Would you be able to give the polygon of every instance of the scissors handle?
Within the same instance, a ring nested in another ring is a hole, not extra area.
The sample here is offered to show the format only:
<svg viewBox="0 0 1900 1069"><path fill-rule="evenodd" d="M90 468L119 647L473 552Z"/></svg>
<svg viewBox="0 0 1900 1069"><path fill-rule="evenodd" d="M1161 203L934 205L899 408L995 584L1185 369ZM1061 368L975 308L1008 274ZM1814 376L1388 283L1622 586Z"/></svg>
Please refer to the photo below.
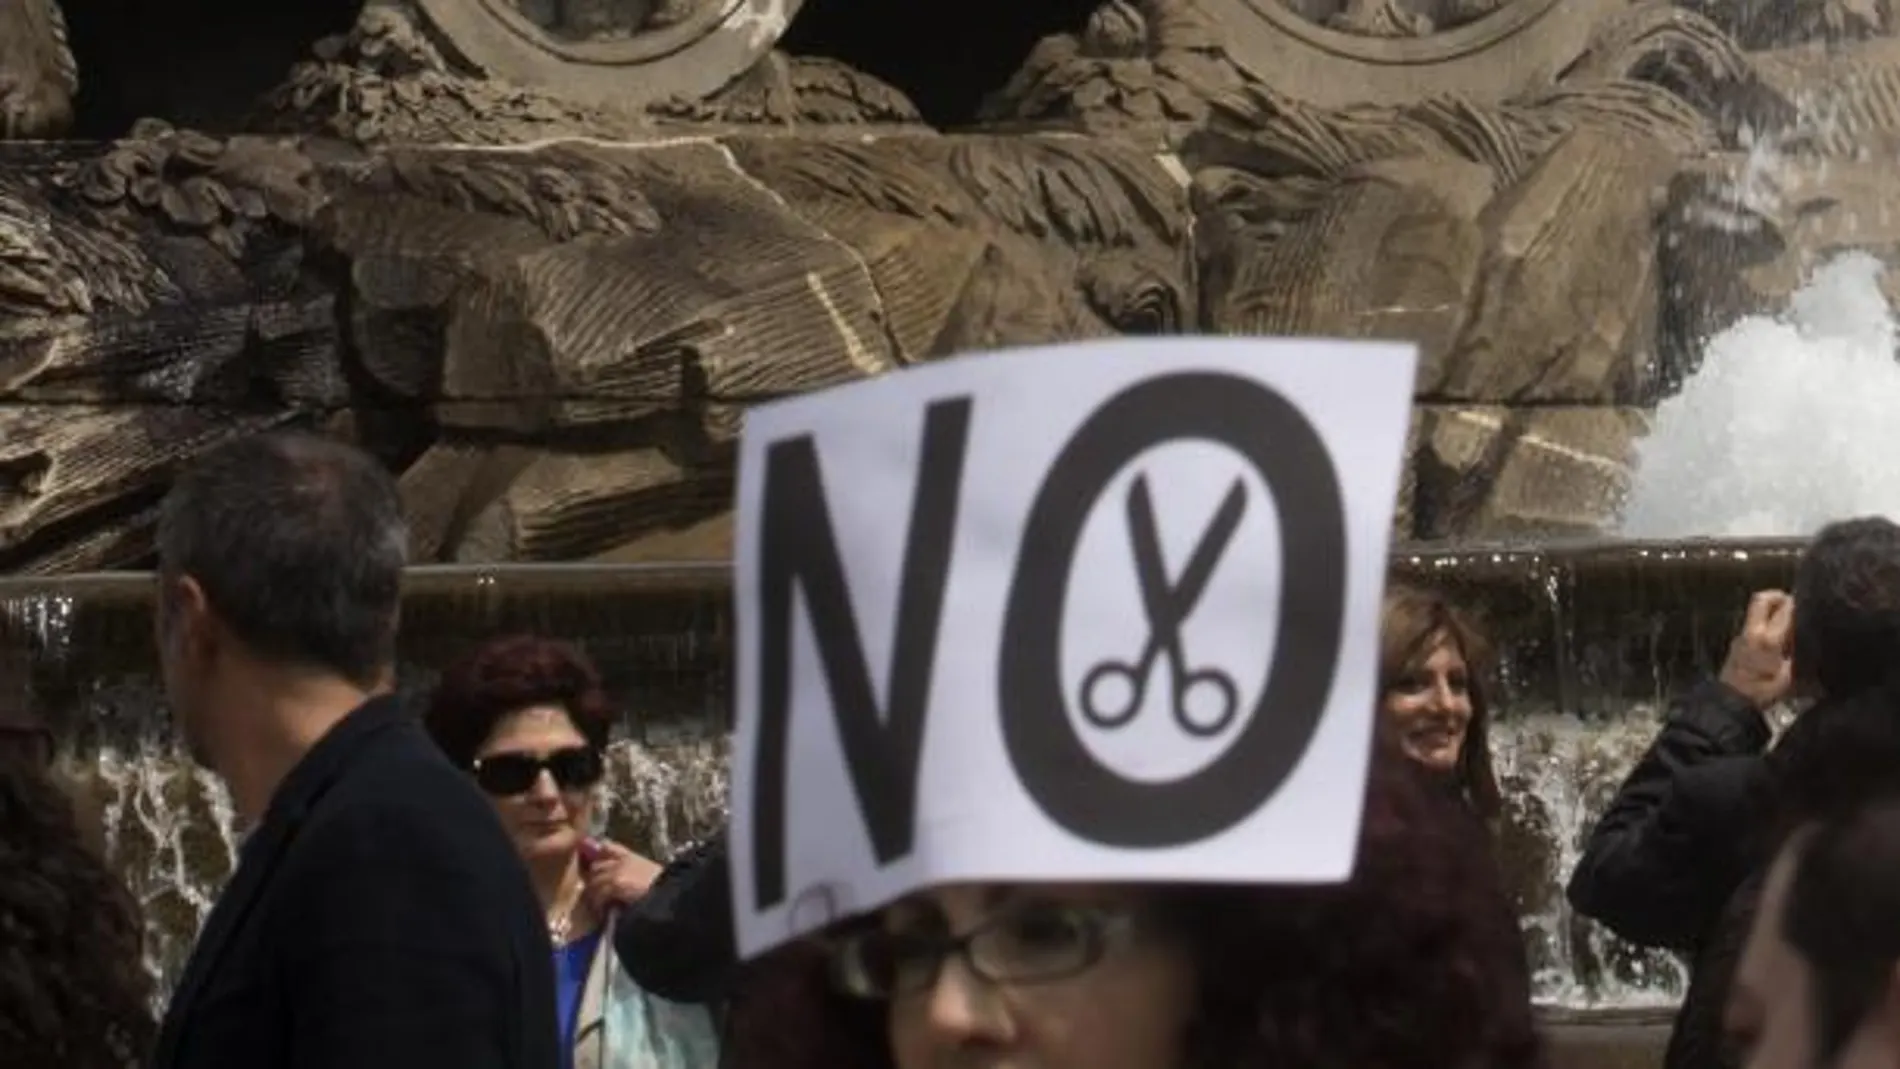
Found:
<svg viewBox="0 0 1900 1069"><path fill-rule="evenodd" d="M1080 707L1083 717L1097 727L1108 729L1121 727L1131 721L1141 709L1146 683L1146 675L1133 665L1117 661L1105 661L1094 666L1083 678Z"/></svg>
<svg viewBox="0 0 1900 1069"><path fill-rule="evenodd" d="M1192 736L1206 738L1221 734L1232 724L1239 712L1239 695L1235 682L1225 673L1214 668L1187 672L1177 677L1174 689L1173 713L1175 721L1182 731Z"/></svg>

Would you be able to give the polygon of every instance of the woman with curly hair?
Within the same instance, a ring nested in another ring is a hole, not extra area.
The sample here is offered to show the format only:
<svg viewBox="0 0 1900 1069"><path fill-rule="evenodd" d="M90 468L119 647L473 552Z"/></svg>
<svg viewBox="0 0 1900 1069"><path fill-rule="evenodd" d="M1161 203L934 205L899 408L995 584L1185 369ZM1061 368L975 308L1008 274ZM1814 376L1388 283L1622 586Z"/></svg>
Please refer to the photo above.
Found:
<svg viewBox="0 0 1900 1069"><path fill-rule="evenodd" d="M150 979L142 964L142 923L135 903L114 872L85 843L70 800L49 773L50 736L43 727L11 716L0 724L0 1055L0 1061L12 1069L121 1069L141 1063L154 1036Z"/></svg>
<svg viewBox="0 0 1900 1069"><path fill-rule="evenodd" d="M915 893L864 918L782 949L751 967L732 1011L726 1049L731 1069L945 1069L1028 1064L1043 1069L1282 1069L1286 1067L1532 1069L1542 1063L1517 925L1500 889L1484 833L1414 763L1383 743L1373 759L1354 874L1345 884L1323 886L958 884Z"/></svg>
<svg viewBox="0 0 1900 1069"><path fill-rule="evenodd" d="M612 949L619 908L640 897L659 867L620 845L588 837L614 713L593 665L577 650L563 642L518 635L491 641L445 673L425 715L425 727L452 762L467 770L490 799L525 863L544 909L554 953L564 1069L710 1069L717 1061L717 1031L706 1007L671 1002L651 995L621 968Z"/></svg>
<svg viewBox="0 0 1900 1069"><path fill-rule="evenodd" d="M1408 756L1448 783L1485 822L1495 824L1502 812L1502 799L1492 764L1488 735L1490 712L1483 680L1490 667L1490 647L1484 635L1442 593L1396 583L1389 585L1383 602L1380 671L1382 727Z"/></svg>

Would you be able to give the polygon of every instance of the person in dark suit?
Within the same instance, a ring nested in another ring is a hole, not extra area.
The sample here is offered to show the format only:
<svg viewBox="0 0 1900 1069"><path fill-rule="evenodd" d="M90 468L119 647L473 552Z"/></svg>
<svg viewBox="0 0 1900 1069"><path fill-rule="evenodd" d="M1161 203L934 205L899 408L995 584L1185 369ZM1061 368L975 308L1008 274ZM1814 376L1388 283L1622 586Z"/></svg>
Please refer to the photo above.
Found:
<svg viewBox="0 0 1900 1069"><path fill-rule="evenodd" d="M551 945L530 881L488 802L390 696L406 535L395 485L374 460L342 444L303 435L264 435L222 446L178 480L160 511L157 634L164 680L179 730L192 756L224 779L247 834L236 870L207 920L167 1010L151 1065L156 1069L419 1069L555 1069L558 1061Z"/></svg>

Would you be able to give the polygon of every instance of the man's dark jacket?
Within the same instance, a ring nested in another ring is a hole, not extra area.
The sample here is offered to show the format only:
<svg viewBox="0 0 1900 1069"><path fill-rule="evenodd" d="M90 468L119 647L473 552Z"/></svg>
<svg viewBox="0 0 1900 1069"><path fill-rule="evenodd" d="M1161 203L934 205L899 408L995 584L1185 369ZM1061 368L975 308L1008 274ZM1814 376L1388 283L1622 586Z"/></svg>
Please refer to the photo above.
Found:
<svg viewBox="0 0 1900 1069"><path fill-rule="evenodd" d="M284 779L206 924L171 1002L151 1065L155 1069L423 1069L555 1069L558 1061L553 970L549 937L523 867L488 803L392 699L376 699L353 713L328 733Z"/></svg>
<svg viewBox="0 0 1900 1069"><path fill-rule="evenodd" d="M1741 694L1718 682L1708 682L1685 694L1595 827L1566 890L1572 906L1634 943L1679 951L1690 958L1690 983L1664 1058L1665 1069L1724 1069L1734 1063L1722 1040L1722 1010L1767 851L1774 803L1776 771L1767 749L1773 735L1761 714Z"/></svg>
<svg viewBox="0 0 1900 1069"><path fill-rule="evenodd" d="M1733 1069L1740 1061L1724 1034L1723 1019L1730 983L1758 905L1772 846L1792 826L1848 811L1891 790L1900 756L1900 676L1884 684L1822 699L1795 721L1772 751L1750 758L1749 750L1766 744L1767 728L1743 715L1739 699L1703 690L1701 706L1681 709L1610 809L1624 818L1614 823L1607 814L1571 883L1572 903L1623 933L1670 937L1694 955L1689 986L1665 1055L1665 1069ZM1638 894L1645 879L1659 890L1658 902L1645 910ZM1657 775L1664 762L1673 762L1673 771Z"/></svg>
<svg viewBox="0 0 1900 1069"><path fill-rule="evenodd" d="M1716 681L1691 690L1675 705L1660 732L1593 829L1566 889L1571 906L1634 943L1696 954L1739 886L1763 861L1765 827L1771 803L1771 777L1764 753L1772 735L1762 715L1736 691Z"/></svg>

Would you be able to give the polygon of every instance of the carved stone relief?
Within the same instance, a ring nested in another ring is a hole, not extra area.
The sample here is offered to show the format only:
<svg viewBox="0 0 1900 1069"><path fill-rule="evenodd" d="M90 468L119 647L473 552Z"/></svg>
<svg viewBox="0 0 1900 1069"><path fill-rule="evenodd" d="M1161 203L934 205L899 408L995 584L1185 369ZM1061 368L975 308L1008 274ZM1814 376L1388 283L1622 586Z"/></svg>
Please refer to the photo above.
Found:
<svg viewBox="0 0 1900 1069"><path fill-rule="evenodd" d="M909 125L921 121L904 95L869 76L831 61L768 53L715 90L701 96L668 96L663 69L630 68L620 73L630 90L602 101L575 95L556 77L531 85L474 75L436 46L435 37L416 11L390 4L368 7L348 34L317 43L315 58L292 69L286 83L259 103L253 127L271 133L328 135L361 144L430 143L501 145L566 136L617 140L650 137L660 128L807 124ZM570 70L563 59L549 58L553 70Z"/></svg>
<svg viewBox="0 0 1900 1069"><path fill-rule="evenodd" d="M660 31L683 23L712 6L704 0L514 0L514 6L523 17L561 41L601 41L625 39L643 33Z"/></svg>
<svg viewBox="0 0 1900 1069"><path fill-rule="evenodd" d="M1313 22L1350 33L1378 37L1425 36L1458 28L1491 14L1508 4L1511 0L1277 0L1286 8Z"/></svg>
<svg viewBox="0 0 1900 1069"><path fill-rule="evenodd" d="M1331 107L1367 102L1397 104L1448 92L1495 103L1538 89L1579 54L1598 22L1626 5L1629 0L1309 0L1202 0L1200 5L1218 25L1235 61L1260 82L1300 99Z"/></svg>
<svg viewBox="0 0 1900 1069"><path fill-rule="evenodd" d="M44 138L60 135L71 121L73 99L78 89L78 70L66 38L66 24L57 0L0 0L0 140Z"/></svg>
<svg viewBox="0 0 1900 1069"><path fill-rule="evenodd" d="M320 426L370 444L396 464L424 560L715 557L729 549L732 442L744 404L970 349L1121 333L1280 332L1414 338L1425 351L1401 536L1584 531L1614 508L1644 407L1684 372L1706 330L1781 299L1818 249L1871 241L1890 249L1883 171L1834 158L1900 134L1894 38L1846 35L1818 62L1786 41L1749 53L1717 18L1660 2L1283 4L1275 0L1107 0L1075 32L1048 37L986 102L982 128L949 136L926 127L901 92L840 64L769 52L782 24L736 48L737 21L770 13L762 2L378 1L261 103L254 135L218 139L149 122L119 142L0 144L0 569L49 570L125 565L148 550L152 504L174 466L233 432L289 424ZM1744 197L1744 131L1791 154L1779 200ZM56 11L43 0L0 0L0 28ZM32 59L34 84L70 85L71 63ZM669 65L698 54L725 58L689 78ZM17 43L0 61L26 71Z"/></svg>
<svg viewBox="0 0 1900 1069"><path fill-rule="evenodd" d="M779 41L804 0L413 0L425 25L449 44L458 58L482 75L526 87L544 89L580 103L635 109L671 98L695 99L714 93L748 70ZM405 0L371 0L372 5L402 4Z"/></svg>

